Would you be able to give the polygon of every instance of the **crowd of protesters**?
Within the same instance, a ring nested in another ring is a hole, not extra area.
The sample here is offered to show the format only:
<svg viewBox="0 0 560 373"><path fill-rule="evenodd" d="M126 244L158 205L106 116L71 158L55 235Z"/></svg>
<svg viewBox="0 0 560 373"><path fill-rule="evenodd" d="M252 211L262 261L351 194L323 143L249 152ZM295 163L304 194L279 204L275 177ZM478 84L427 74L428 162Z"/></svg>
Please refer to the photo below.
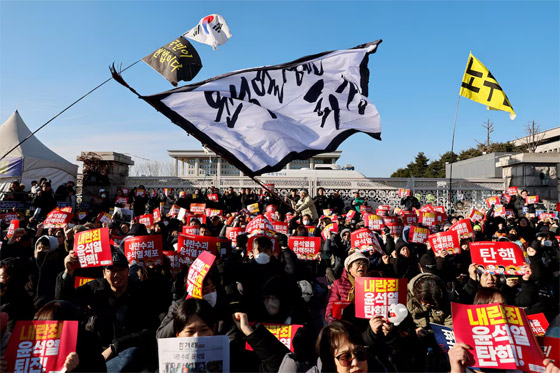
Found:
<svg viewBox="0 0 560 373"><path fill-rule="evenodd" d="M304 190L291 190L284 198L267 191L219 189L156 192L149 190L142 194L120 189L112 196L103 188L92 199L83 218L76 215L65 228L44 230L42 220L62 201L77 211L74 183L69 182L53 190L48 180L42 179L27 192L15 181L4 199L30 203L33 209L26 215L20 213L19 226L9 239L6 235L8 222L2 222L2 244L0 254L0 301L3 354L11 331L18 320L80 320L76 352L67 356L67 371L156 371L158 366L157 338L227 335L230 341L231 370L239 372L386 372L467 371L472 358L469 346L458 342L447 354L438 348L430 323L452 326L451 302L466 304L500 303L524 308L527 314L544 313L550 322L550 329L558 333L559 289L558 219L537 220L534 207L525 202L526 192L513 197L508 207L514 211L514 216L495 218L491 207L482 221L472 221L476 237L461 240L461 254L449 255L445 250L436 256L428 245L410 242L405 232L393 235L387 227L375 233L383 251L363 251L351 246L350 233L365 226L360 207L369 203L358 192L348 204L336 191L328 195L321 187L313 198ZM198 234L224 237L227 227L245 227L254 216L246 209L257 202L260 212L273 212L278 220L289 222L287 234L275 234L280 250L276 252L269 237L259 237L247 248L247 236L240 234L233 249L218 257L204 281L201 299L185 299L188 265L175 274L165 256L163 266L139 266L128 262L123 252L123 242L112 247L112 266L81 269L73 247L74 234L106 225L114 238L161 234L164 250L176 251L178 237L187 221L167 216L174 205L188 209L192 203L202 203L224 214L209 217L206 224L192 218L188 225L198 225ZM353 309L356 279L363 276L408 279L407 317L398 325L391 324L386 317L377 316L369 320L356 318ZM469 243L474 241L509 241L518 244L527 254L526 274L522 276L497 275L481 272L469 254ZM288 246L288 236L321 236L320 260L301 261ZM134 218L160 208L162 220L149 227L114 213L112 222L100 223L99 214L124 207L131 209ZM302 325L293 339L293 353L267 330L262 323ZM447 211L447 220L431 231L441 233L463 217ZM422 207L417 199L410 195L399 202L404 212ZM340 316L333 313L333 306L338 300L351 303ZM333 215L338 216L338 232L320 233L330 224ZM77 275L96 279L78 287L74 286ZM559 371L550 361L546 361L547 371ZM350 210L355 212L351 219L343 218ZM331 217L323 216L324 210L330 210Z"/></svg>

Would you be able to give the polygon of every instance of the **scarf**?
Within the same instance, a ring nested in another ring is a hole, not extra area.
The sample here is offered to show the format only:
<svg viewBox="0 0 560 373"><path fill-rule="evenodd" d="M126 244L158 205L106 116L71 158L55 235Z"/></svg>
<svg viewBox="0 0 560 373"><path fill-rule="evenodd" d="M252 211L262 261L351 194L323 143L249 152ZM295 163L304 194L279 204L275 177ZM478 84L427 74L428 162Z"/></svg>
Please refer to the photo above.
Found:
<svg viewBox="0 0 560 373"><path fill-rule="evenodd" d="M349 273L347 273L347 277L350 282L352 286L348 294L347 300L351 302L354 302L355 294L355 278Z"/></svg>

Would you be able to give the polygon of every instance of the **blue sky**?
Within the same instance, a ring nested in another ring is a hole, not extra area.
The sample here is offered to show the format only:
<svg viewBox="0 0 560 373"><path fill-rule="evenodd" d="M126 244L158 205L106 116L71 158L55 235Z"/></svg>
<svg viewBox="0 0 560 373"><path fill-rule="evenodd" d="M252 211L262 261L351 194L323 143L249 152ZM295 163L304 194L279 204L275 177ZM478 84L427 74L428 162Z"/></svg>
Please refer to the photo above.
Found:
<svg viewBox="0 0 560 373"><path fill-rule="evenodd" d="M518 116L512 122L506 112L489 112L480 104L461 98L458 115L455 149L460 150L475 145L474 139L484 140L486 134L480 124L489 119L495 124L494 141L504 141L523 136L525 124L534 119L544 130L560 126L560 1L222 1L10 1L0 0L0 122L5 121L17 108L32 132L65 107L109 77L108 67L113 61L128 66L193 27L204 16L217 12L226 19L233 37L216 51L209 46L192 42L200 55L204 66L193 83L230 71L257 66L284 63L306 55L328 50L343 49L374 40L384 39L378 50L370 59L370 98L380 111L383 141L379 142L363 134L354 135L338 148L343 151L339 164L351 164L367 176L387 177L399 167L404 167L421 150L432 160L449 149L460 84L470 50L492 72L507 94ZM80 151L115 151L153 160L168 161L167 149L200 149L199 143L120 85L111 81L66 112L38 133L38 139L73 163ZM141 94L153 94L173 88L166 80L142 62L124 73L124 79Z"/></svg>

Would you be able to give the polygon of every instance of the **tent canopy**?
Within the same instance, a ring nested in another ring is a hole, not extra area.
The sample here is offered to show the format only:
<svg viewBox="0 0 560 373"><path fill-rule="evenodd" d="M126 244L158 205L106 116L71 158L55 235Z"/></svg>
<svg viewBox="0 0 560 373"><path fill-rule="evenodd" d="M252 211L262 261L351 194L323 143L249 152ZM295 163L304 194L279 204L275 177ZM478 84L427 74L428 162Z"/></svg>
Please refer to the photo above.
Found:
<svg viewBox="0 0 560 373"><path fill-rule="evenodd" d="M77 173L78 166L66 160L51 150L41 142L38 138L33 135L22 144L12 151L5 159L12 159L23 158L22 176L9 176L10 181L16 179L20 179L29 189L31 180L37 180L43 176L51 180L53 188L70 180L75 181ZM17 109L0 127L0 157L22 141L31 134L31 132L21 117ZM6 183L6 177L0 176L0 183Z"/></svg>

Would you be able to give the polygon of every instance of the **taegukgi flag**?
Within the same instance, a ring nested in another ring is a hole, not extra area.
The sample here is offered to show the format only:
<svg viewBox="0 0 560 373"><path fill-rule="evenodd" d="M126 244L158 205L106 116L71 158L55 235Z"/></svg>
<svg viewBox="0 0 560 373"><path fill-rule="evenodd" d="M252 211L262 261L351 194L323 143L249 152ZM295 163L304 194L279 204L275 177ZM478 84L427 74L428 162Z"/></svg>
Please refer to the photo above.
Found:
<svg viewBox="0 0 560 373"><path fill-rule="evenodd" d="M189 133L222 156L246 174L252 176L280 170L293 159L306 159L316 154L334 150L347 138L357 132L364 132L377 139L381 139L380 117L375 105L367 98L368 92L369 71L367 66L369 55L375 52L381 40L377 40L351 49L330 51L304 57L292 62L279 65L253 68L232 72L195 84L188 85L155 95L141 97Z"/></svg>
<svg viewBox="0 0 560 373"><path fill-rule="evenodd" d="M505 93L497 81L487 68L477 59L470 53L466 69L463 77L460 91L460 95L487 106L487 110L497 110L509 112L511 120L515 119L516 115Z"/></svg>
<svg viewBox="0 0 560 373"><path fill-rule="evenodd" d="M217 14L212 14L203 18L199 21L198 25L182 35L188 38L211 46L215 50L217 46L224 44L232 36L228 26L224 18Z"/></svg>

